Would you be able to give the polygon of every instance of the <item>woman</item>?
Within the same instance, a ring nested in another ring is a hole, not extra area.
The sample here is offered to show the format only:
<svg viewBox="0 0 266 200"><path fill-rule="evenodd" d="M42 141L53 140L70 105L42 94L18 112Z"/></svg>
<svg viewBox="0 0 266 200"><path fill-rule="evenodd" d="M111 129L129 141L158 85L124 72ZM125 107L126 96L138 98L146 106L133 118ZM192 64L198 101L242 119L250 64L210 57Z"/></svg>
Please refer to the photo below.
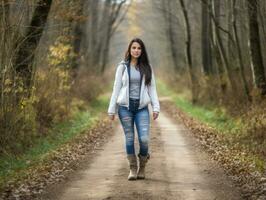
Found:
<svg viewBox="0 0 266 200"><path fill-rule="evenodd" d="M145 179L145 165L150 157L148 151L150 123L150 119L148 107L148 104L151 103L153 111L153 120L157 119L160 109L156 88L154 74L152 70L144 44L142 40L137 37L130 42L126 52L124 61L120 62L117 68L115 78L112 95L110 101L108 112L110 119L113 121L117 112L125 134L126 151L130 170L128 180ZM140 151L138 155L139 161L139 168L138 168L134 145L134 123L136 126L138 135L138 139L140 147Z"/></svg>

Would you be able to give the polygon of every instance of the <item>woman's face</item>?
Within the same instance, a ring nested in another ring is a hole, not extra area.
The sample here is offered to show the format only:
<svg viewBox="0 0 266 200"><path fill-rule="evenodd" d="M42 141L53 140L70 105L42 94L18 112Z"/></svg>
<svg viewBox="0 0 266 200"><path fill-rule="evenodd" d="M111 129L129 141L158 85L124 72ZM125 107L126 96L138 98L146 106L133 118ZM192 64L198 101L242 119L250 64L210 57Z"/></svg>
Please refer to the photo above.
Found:
<svg viewBox="0 0 266 200"><path fill-rule="evenodd" d="M139 57L141 54L141 47L139 43L137 42L133 42L131 46L130 52L131 56L135 58L139 58Z"/></svg>

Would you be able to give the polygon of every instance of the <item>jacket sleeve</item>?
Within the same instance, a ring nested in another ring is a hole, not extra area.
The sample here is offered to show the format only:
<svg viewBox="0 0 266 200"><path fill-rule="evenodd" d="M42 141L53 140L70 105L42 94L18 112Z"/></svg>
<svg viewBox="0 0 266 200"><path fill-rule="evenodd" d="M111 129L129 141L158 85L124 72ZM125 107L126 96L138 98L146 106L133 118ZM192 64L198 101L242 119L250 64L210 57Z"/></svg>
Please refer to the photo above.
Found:
<svg viewBox="0 0 266 200"><path fill-rule="evenodd" d="M119 64L116 70L115 79L113 87L113 89L109 104L108 113L109 115L116 114L117 110L117 100L120 90L122 86L122 75L124 68L123 64Z"/></svg>
<svg viewBox="0 0 266 200"><path fill-rule="evenodd" d="M148 87L148 92L150 96L151 100L151 104L153 109L153 112L158 112L159 114L160 110L160 106L157 93L156 86L155 76L154 75L153 69L151 66L152 74L151 83Z"/></svg>

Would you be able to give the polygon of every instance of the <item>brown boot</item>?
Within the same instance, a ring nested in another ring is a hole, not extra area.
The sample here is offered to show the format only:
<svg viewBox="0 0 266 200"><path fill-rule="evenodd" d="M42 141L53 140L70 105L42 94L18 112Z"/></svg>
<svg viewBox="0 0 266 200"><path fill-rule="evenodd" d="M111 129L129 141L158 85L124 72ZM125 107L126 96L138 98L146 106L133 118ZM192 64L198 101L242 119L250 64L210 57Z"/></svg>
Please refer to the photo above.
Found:
<svg viewBox="0 0 266 200"><path fill-rule="evenodd" d="M137 160L136 155L127 155L127 157L129 165L130 170L128 178L128 180L136 180L137 178Z"/></svg>
<svg viewBox="0 0 266 200"><path fill-rule="evenodd" d="M145 166L147 162L150 157L149 153L147 156L143 156L139 154L138 153L139 161L139 167L137 177L139 179L145 179Z"/></svg>

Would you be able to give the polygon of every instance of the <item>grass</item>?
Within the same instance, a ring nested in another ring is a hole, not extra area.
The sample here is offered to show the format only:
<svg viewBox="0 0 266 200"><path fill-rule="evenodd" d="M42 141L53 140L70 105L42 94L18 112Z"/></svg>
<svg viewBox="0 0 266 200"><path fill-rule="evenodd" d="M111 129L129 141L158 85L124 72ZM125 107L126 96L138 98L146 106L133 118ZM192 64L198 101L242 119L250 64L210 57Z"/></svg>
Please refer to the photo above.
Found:
<svg viewBox="0 0 266 200"><path fill-rule="evenodd" d="M90 107L89 110L93 113L91 114L96 114L104 112L108 113L107 112L107 108L109 103L109 96L108 96L104 94L105 95L101 95L95 100L90 103ZM105 108L106 110L104 110Z"/></svg>
<svg viewBox="0 0 266 200"><path fill-rule="evenodd" d="M0 157L0 188L4 185L6 181L11 179L13 177L18 176L23 173L23 169L24 170L31 166L37 165L48 153L58 148L64 144L70 141L77 136L83 133L95 124L98 119L100 119L100 116L104 111L107 107L108 99L107 95L103 95L91 103L86 111L80 111L75 113L72 119L65 121L54 126L50 131L47 137L39 139L35 141L35 145L26 152L20 156L14 155L7 155Z"/></svg>
<svg viewBox="0 0 266 200"><path fill-rule="evenodd" d="M247 144L240 138L242 137L246 127L240 119L229 116L224 108L207 105L195 105L191 103L188 99L189 95L185 94L178 94L172 90L162 81L158 79L157 85L159 96L168 96L172 99L176 106L191 117L217 130L220 134L224 134L228 140L232 145L236 144L249 151L250 153L247 159L252 160L254 164L256 169L261 172L265 169L265 161L263 157L259 153L254 153L264 147L255 144L257 143L249 139Z"/></svg>
<svg viewBox="0 0 266 200"><path fill-rule="evenodd" d="M158 93L162 96L170 96L178 108L179 108L190 116L204 123L209 125L209 126L217 129L220 131L224 132L236 130L242 128L242 124L241 123L238 119L234 119L228 115L226 113L225 109L218 107L209 106L195 105L191 103L188 99L188 95L183 93L184 94L177 94L166 85L163 81L159 80L157 81L158 89Z"/></svg>
<svg viewBox="0 0 266 200"><path fill-rule="evenodd" d="M225 110L223 108L207 107L206 107L195 105L184 99L179 97L175 97L174 100L176 105L185 112L192 117L193 117L198 120L205 123L209 126L218 129L218 130L224 132L231 131L242 128L241 122L227 115Z"/></svg>
<svg viewBox="0 0 266 200"><path fill-rule="evenodd" d="M162 80L157 78L156 81L156 85L158 92L159 96L169 96L171 97L175 96L175 93L171 90L169 88Z"/></svg>

